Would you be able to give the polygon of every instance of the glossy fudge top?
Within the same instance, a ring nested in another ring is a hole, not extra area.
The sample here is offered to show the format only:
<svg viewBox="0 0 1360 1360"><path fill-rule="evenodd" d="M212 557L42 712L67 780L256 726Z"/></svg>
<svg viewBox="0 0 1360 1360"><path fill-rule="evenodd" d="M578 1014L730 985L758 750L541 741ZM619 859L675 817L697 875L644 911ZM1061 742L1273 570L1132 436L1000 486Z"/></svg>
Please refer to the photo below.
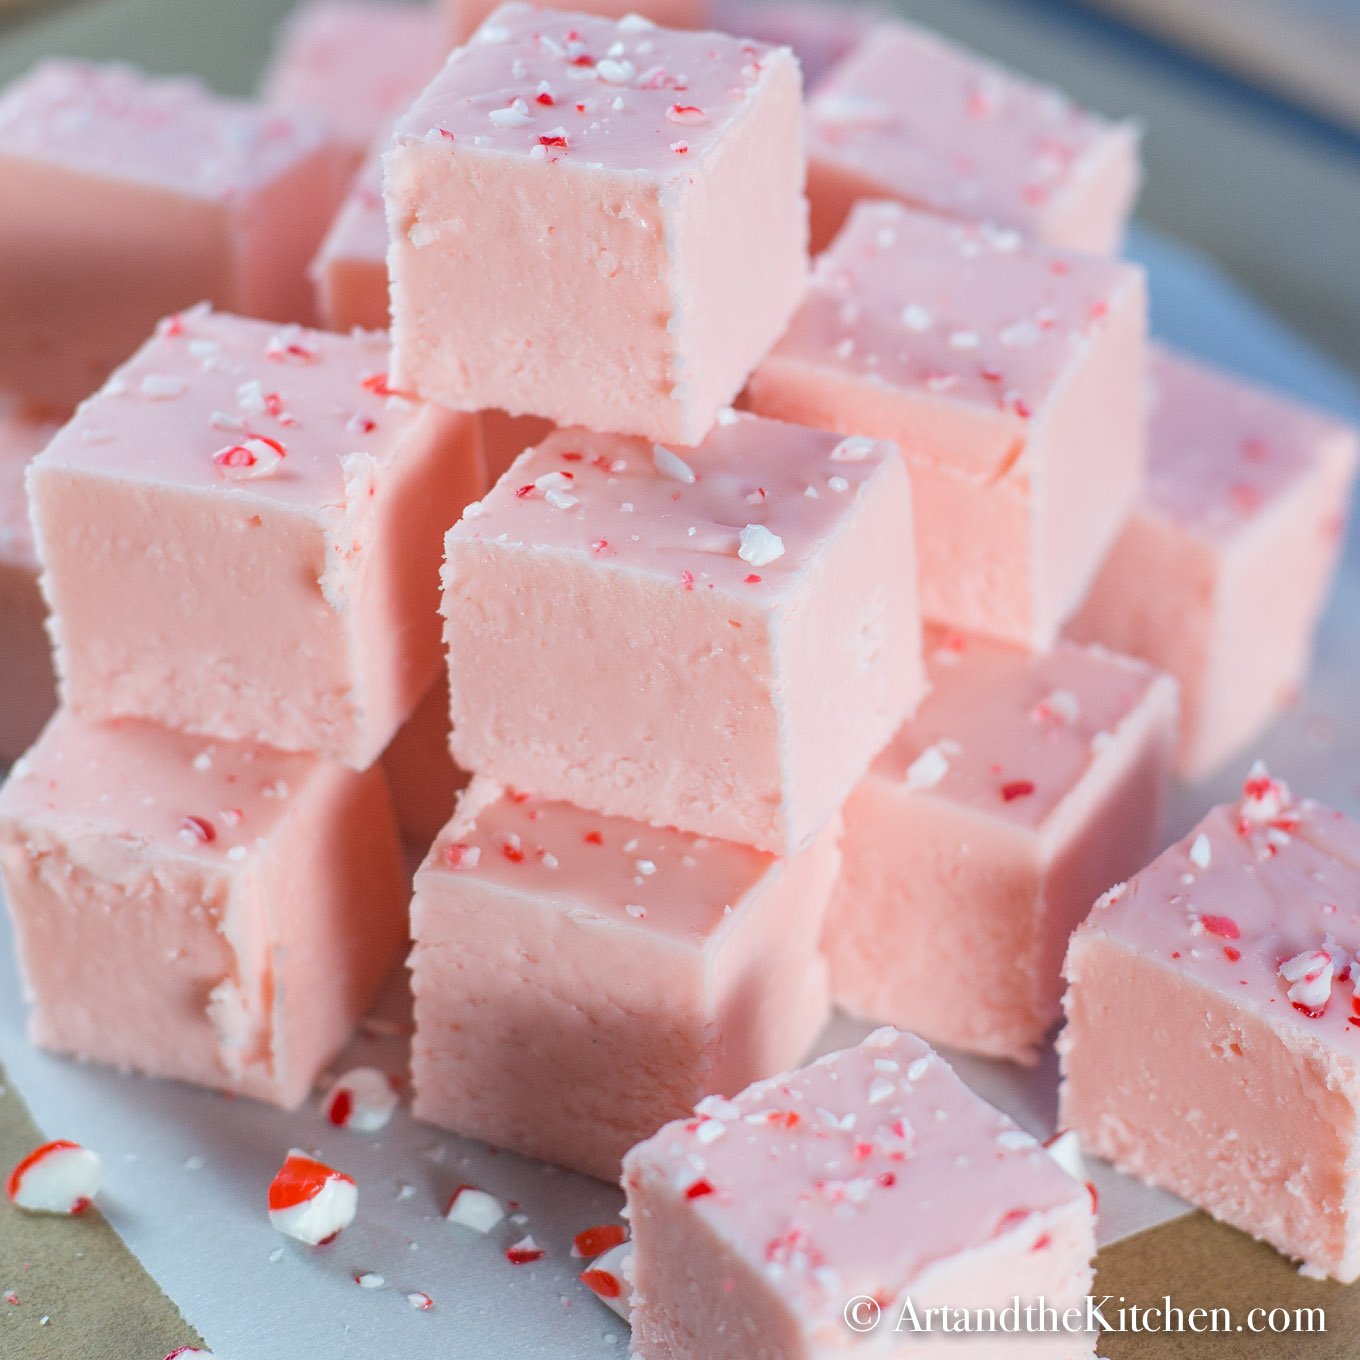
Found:
<svg viewBox="0 0 1360 1360"><path fill-rule="evenodd" d="M1119 727L1145 700L1153 686L1173 683L1147 664L1092 647L1060 643L1051 652L1038 654L979 636L928 627L924 644L931 692L871 768L876 776L1025 828L1039 829L1078 785Z"/></svg>
<svg viewBox="0 0 1360 1360"><path fill-rule="evenodd" d="M804 572L843 523L859 497L875 494L874 481L889 474L898 455L892 443L839 435L728 411L697 448L661 446L639 438L562 429L520 456L483 501L470 505L450 534L450 542L479 540L586 556L608 569L627 566L673 581L679 590L753 592L752 604L781 601L796 592Z"/></svg>
<svg viewBox="0 0 1360 1360"><path fill-rule="evenodd" d="M133 720L93 725L62 709L29 752L16 763L0 795L0 817L47 826L62 836L107 835L133 848L147 845L178 856L233 862L245 859L257 839L268 835L287 811L289 798L317 766L314 756L281 753L260 745L209 741Z"/></svg>
<svg viewBox="0 0 1360 1360"><path fill-rule="evenodd" d="M1013 230L956 222L882 201L861 201L831 246L816 260L809 294L774 353L779 358L834 366L862 380L1001 413L1018 425L1038 416L1057 385L1102 327L1115 297L1139 277L1135 266L1027 243Z"/></svg>
<svg viewBox="0 0 1360 1360"><path fill-rule="evenodd" d="M44 448L59 427L55 421L25 416L16 405L0 394L0 559L37 566L23 478L29 461Z"/></svg>
<svg viewBox="0 0 1360 1360"><path fill-rule="evenodd" d="M1107 935L1143 956L1218 990L1270 1023L1337 1046L1354 1060L1360 1057L1360 861L1360 824L1312 800L1294 798L1287 786L1257 766L1246 781L1238 803L1213 809L1196 829L1133 878L1102 897L1079 935Z"/></svg>
<svg viewBox="0 0 1360 1360"><path fill-rule="evenodd" d="M226 201L268 183L331 138L317 120L218 97L190 78L152 79L124 65L90 65L69 61L50 61L39 65L0 95L0 154L23 156L101 178L136 182L152 188Z"/></svg>
<svg viewBox="0 0 1360 1360"><path fill-rule="evenodd" d="M773 857L734 843L587 812L567 803L544 800L477 779L464 797L454 818L437 839L423 871L445 873L507 892L560 905L578 920L597 920L701 945L718 932L743 897L773 865Z"/></svg>
<svg viewBox="0 0 1360 1360"><path fill-rule="evenodd" d="M1073 105L1060 91L1028 81L924 30L902 23L882 23L822 81L808 107L809 149L849 166L912 200L967 219L1038 223L1048 205L1068 188L1084 157L1112 132L1112 124Z"/></svg>
<svg viewBox="0 0 1360 1360"><path fill-rule="evenodd" d="M1355 432L1338 421L1159 346L1151 350L1149 464L1144 500L1153 510L1208 536L1227 537L1253 520L1258 513L1316 467L1325 450L1348 446L1350 460L1355 458Z"/></svg>
<svg viewBox="0 0 1360 1360"><path fill-rule="evenodd" d="M446 38L446 20L435 4L380 4L370 0L321 0L303 6L284 27L264 91L265 99L278 106L319 112L350 141L364 145L402 113L437 69L450 45Z"/></svg>
<svg viewBox="0 0 1360 1360"><path fill-rule="evenodd" d="M421 416L421 406L386 387L387 336L377 333L342 336L237 317L200 308L164 320L147 343L82 405L34 466L47 470L67 470L220 492L325 512L353 494L352 475L368 455L380 462L393 454Z"/></svg>
<svg viewBox="0 0 1360 1360"><path fill-rule="evenodd" d="M1088 1196L1031 1137L968 1090L947 1064L915 1036L881 1028L857 1047L821 1059L794 1073L755 1084L730 1101L710 1097L698 1105L695 1120L670 1124L628 1156L625 1180L639 1163L667 1174L720 1242L729 1243L756 1270L777 1280L780 1292L805 1319L841 1311L854 1292L897 1294L929 1268L1014 1231L1039 1241L1046 1229L1042 1215Z"/></svg>
<svg viewBox="0 0 1360 1360"><path fill-rule="evenodd" d="M516 3L499 7L449 62L397 125L398 139L443 138L454 155L461 147L666 177L688 175L695 161L721 144L729 127L748 107L774 63L793 64L792 52L720 34L662 29L635 15L616 21L586 15L546 11Z"/></svg>

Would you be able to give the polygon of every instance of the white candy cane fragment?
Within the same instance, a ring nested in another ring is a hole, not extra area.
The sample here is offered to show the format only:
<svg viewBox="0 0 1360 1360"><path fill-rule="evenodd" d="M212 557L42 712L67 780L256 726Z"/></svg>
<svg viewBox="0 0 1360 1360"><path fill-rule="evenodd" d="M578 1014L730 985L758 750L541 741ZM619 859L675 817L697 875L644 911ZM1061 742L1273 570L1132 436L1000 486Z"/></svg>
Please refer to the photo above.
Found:
<svg viewBox="0 0 1360 1360"><path fill-rule="evenodd" d="M357 1185L353 1178L330 1167L301 1150L292 1149L269 1187L268 1205L271 1224L277 1231L309 1245L322 1245L332 1240L355 1219L357 1208Z"/></svg>
<svg viewBox="0 0 1360 1360"><path fill-rule="evenodd" d="M286 456L286 451L280 442L266 436L249 436L239 443L227 446L214 453L212 461L222 476L229 480L245 480L271 476Z"/></svg>
<svg viewBox="0 0 1360 1360"><path fill-rule="evenodd" d="M485 1235L505 1219L505 1209L494 1196L474 1186L463 1184L455 1189L446 1207L445 1216L447 1221Z"/></svg>
<svg viewBox="0 0 1360 1360"><path fill-rule="evenodd" d="M630 1292L625 1271L625 1263L632 1250L631 1244L626 1242L614 1247L594 1260L588 1268L580 1274L579 1278L606 1306L627 1322L630 1317Z"/></svg>
<svg viewBox="0 0 1360 1360"><path fill-rule="evenodd" d="M397 1094L388 1075L372 1067L357 1067L344 1074L330 1088L323 1103L323 1110L330 1123L338 1127L364 1133L377 1132L387 1125L398 1103Z"/></svg>
<svg viewBox="0 0 1360 1360"><path fill-rule="evenodd" d="M1279 964L1279 975L1288 985L1287 996L1295 1008L1311 1018L1319 1018L1324 1012L1330 998L1334 969L1334 961L1329 951L1319 949L1304 951Z"/></svg>
<svg viewBox="0 0 1360 1360"><path fill-rule="evenodd" d="M1098 1203L1098 1194L1089 1177L1078 1135L1072 1130L1060 1130L1043 1144L1045 1149L1065 1172L1074 1179L1085 1184L1091 1197L1094 1209Z"/></svg>
<svg viewBox="0 0 1360 1360"><path fill-rule="evenodd" d="M785 549L782 539L763 525L749 524L740 530L739 539L738 557L753 566L765 566L784 555Z"/></svg>
<svg viewBox="0 0 1360 1360"><path fill-rule="evenodd" d="M83 1212L99 1190L101 1176L101 1161L96 1154L69 1140L56 1140L34 1149L11 1170L7 1185L8 1198L18 1207L31 1212L74 1215Z"/></svg>

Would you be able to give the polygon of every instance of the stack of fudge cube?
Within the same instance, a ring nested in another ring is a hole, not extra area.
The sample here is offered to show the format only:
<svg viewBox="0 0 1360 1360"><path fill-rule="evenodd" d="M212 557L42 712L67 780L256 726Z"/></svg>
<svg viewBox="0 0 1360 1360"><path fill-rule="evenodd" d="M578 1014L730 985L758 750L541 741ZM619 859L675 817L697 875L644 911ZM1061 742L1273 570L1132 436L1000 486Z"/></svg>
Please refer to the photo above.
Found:
<svg viewBox="0 0 1360 1360"><path fill-rule="evenodd" d="M1 759L29 744L49 705L48 618L61 706L0 791L0 862L40 1044L68 1053L298 1104L411 938L413 1111L423 1120L625 1186L633 1232L634 1351L645 1359L810 1354L844 1339L846 1297L1002 1306L1018 1293L1078 1305L1091 1283L1093 1200L1029 1135L972 1095L927 1043L1033 1065L1066 1007L1064 1116L1092 1149L1343 1279L1360 1270L1347 1186L1356 1105L1343 986L1360 917L1354 825L1254 773L1242 801L1153 863L1169 772L1195 779L1240 756L1300 686L1344 530L1357 453L1352 430L1149 342L1144 274L1117 256L1140 177L1137 129L1100 118L913 25L798 6L704 5L414 8L322 0L287 26L258 103L231 107L191 85L59 63L0 97L1 241L27 268L0 291L0 564L0 637L23 700L0 719ZM1287 1140L1253 1144L1249 1177L1230 1148L1262 1092L1287 1081L1329 1132L1301 1208ZM799 1069L834 1007L881 1027L862 1046ZM1037 1343L1035 1355L1091 1356L1080 1329ZM1218 1090L1207 1151L1182 1143ZM412 895L401 871L400 836L423 851ZM1283 922L1269 904L1297 880L1311 887ZM1248 1047L1265 1054L1256 1085L1230 1067ZM1137 1016L1150 1041L1134 1062L1122 1037Z"/></svg>

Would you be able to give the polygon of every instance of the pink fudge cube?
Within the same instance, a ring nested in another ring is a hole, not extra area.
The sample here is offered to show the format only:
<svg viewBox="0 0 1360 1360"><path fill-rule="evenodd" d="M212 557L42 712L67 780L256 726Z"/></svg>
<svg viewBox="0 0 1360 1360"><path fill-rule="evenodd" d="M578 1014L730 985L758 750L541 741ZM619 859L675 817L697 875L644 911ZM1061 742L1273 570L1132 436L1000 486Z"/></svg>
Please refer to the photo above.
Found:
<svg viewBox="0 0 1360 1360"><path fill-rule="evenodd" d="M385 330L389 324L389 294L386 258L388 239L383 197L380 153L375 153L360 169L308 270L316 292L316 311L324 327L344 334L356 327L371 330Z"/></svg>
<svg viewBox="0 0 1360 1360"><path fill-rule="evenodd" d="M161 316L205 299L225 309L282 321L306 321L312 306L305 270L341 198L347 155L320 122L217 97L193 81L150 79L128 68L48 61L0 94L0 339L0 386L64 412L85 396L137 347Z"/></svg>
<svg viewBox="0 0 1360 1360"><path fill-rule="evenodd" d="M804 0L711 0L708 27L775 45L787 45L795 52L802 68L805 84L812 88L860 43L882 18L877 8Z"/></svg>
<svg viewBox="0 0 1360 1360"><path fill-rule="evenodd" d="M449 698L446 674L441 673L382 755L382 767L387 779L397 822L404 841L423 854L450 818L459 790L467 783L468 775L455 765L449 752Z"/></svg>
<svg viewBox="0 0 1360 1360"><path fill-rule="evenodd" d="M1152 350L1149 476L1140 498L1067 634L1144 657L1176 676L1182 688L1184 718L1177 767L1186 778L1201 778L1250 743L1281 706L1293 700L1306 676L1316 626L1337 563L1357 461L1357 433L1344 425L1161 348Z"/></svg>
<svg viewBox="0 0 1360 1360"><path fill-rule="evenodd" d="M792 53L720 35L661 29L634 15L619 22L510 4L495 12L400 121L385 166L392 288L394 377L399 385L458 410L499 409L602 430L694 444L703 436L789 321L805 286L807 234L799 70Z"/></svg>
<svg viewBox="0 0 1360 1360"><path fill-rule="evenodd" d="M914 1036L882 1028L854 1048L822 1058L800 1071L757 1083L732 1100L706 1100L692 1119L667 1126L625 1158L624 1181L633 1236L632 1346L637 1360L813 1360L852 1354L992 1360L1011 1354L1062 1360L1093 1356L1091 1337L1083 1330L1094 1246L1092 1197L1032 1138L966 1088L945 1062ZM906 1308L995 1308L1041 1297L1073 1326L1041 1336L927 1337L897 1328Z"/></svg>
<svg viewBox="0 0 1360 1360"><path fill-rule="evenodd" d="M1175 740L1175 683L1142 663L1069 643L1041 656L977 637L927 630L927 665L932 691L856 789L844 807L843 870L824 939L837 1003L855 1016L912 1028L937 1043L1031 1063L1060 1012L1062 960L1069 936L1101 893L1148 861L1157 844L1163 787Z"/></svg>
<svg viewBox="0 0 1360 1360"><path fill-rule="evenodd" d="M76 415L30 468L29 483L64 701L87 718L146 717L187 731L325 754L360 768L375 760L436 677L439 666L438 569L442 533L483 482L475 421L391 394L384 376L385 335L337 336L198 310L170 318Z"/></svg>
<svg viewBox="0 0 1360 1360"><path fill-rule="evenodd" d="M818 259L811 290L788 331L751 381L749 405L760 414L897 441L910 467L916 507L923 611L928 619L1044 649L1081 600L1134 503L1144 470L1143 375L1146 299L1143 275L1136 267L1023 244L1014 232L960 224L887 203L859 204L832 248Z"/></svg>
<svg viewBox="0 0 1360 1360"><path fill-rule="evenodd" d="M1063 1074L1059 1118L1079 1133L1084 1146L1133 1175L1175 1191L1215 1216L1303 1261L1308 1272L1350 1281L1360 1277L1360 1211L1357 1207L1357 1165L1360 1158L1360 1002L1356 996L1360 970L1360 824L1308 799L1298 800L1258 767L1247 781L1239 804L1215 808L1185 839L1105 896L1073 937L1067 957L1067 1024L1059 1044Z"/></svg>
<svg viewBox="0 0 1360 1360"><path fill-rule="evenodd" d="M419 1117L534 1157L615 1182L626 1150L710 1092L732 1093L801 1059L829 1015L826 968L816 946L838 863L835 822L797 859L784 860L730 843L653 827L503 790L479 778L417 872L412 918L416 1034L413 1044L414 1111Z"/></svg>
<svg viewBox="0 0 1360 1360"><path fill-rule="evenodd" d="M401 950L406 935L404 874L386 790L378 770L356 773L338 764L254 745L207 742L138 722L93 726L62 710L0 791L0 875L15 928L34 1041L43 1047L143 1072L227 1089L292 1108L305 1098L322 1066L337 1053Z"/></svg>
<svg viewBox="0 0 1360 1360"><path fill-rule="evenodd" d="M519 459L485 499L471 507L446 538L444 611L452 690L453 752L459 763L509 784L591 809L789 854L810 844L923 693L909 486L901 460L891 446L730 413L698 449L574 430L559 431Z"/></svg>
<svg viewBox="0 0 1360 1360"><path fill-rule="evenodd" d="M859 198L891 198L940 215L1010 227L1053 245L1096 254L1117 253L1141 180L1138 127L1130 122L1111 123L1072 104L1060 91L1028 81L924 29L894 21L880 24L819 85L808 107L809 192L814 250L829 242Z"/></svg>
<svg viewBox="0 0 1360 1360"><path fill-rule="evenodd" d="M435 74L451 46L443 15L435 4L374 3L369 0L314 0L293 13L277 37L274 54L261 86L261 98L272 107L320 116L333 129L357 164L378 136L386 136L393 122Z"/></svg>
<svg viewBox="0 0 1360 1360"><path fill-rule="evenodd" d="M0 394L0 767L17 758L35 739L55 707L55 682L45 621L47 612L38 583L39 567L32 539L24 481L26 466L56 432L57 423L28 414Z"/></svg>
<svg viewBox="0 0 1360 1360"><path fill-rule="evenodd" d="M651 21L669 28L697 29L708 25L707 0L651 0L644 6ZM471 35L497 7L498 0L443 0L447 14L446 22L460 39ZM547 10L563 10L595 15L617 21L635 16L638 6L628 0L548 0L536 7Z"/></svg>

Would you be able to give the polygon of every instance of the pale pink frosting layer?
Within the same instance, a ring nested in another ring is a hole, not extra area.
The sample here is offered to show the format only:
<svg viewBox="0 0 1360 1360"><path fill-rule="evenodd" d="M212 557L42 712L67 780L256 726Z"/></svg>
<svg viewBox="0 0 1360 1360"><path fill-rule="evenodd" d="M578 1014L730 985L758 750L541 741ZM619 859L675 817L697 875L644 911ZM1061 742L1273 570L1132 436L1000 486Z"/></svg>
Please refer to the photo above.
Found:
<svg viewBox="0 0 1360 1360"><path fill-rule="evenodd" d="M823 80L809 106L810 193L813 201L815 247L829 241L856 197L889 196L947 216L1011 226L1055 244L1098 254L1117 251L1140 179L1137 129L1130 123L1114 124L1080 108L1055 89L1033 83L923 29L897 22L884 22Z"/></svg>
<svg viewBox="0 0 1360 1360"><path fill-rule="evenodd" d="M1186 838L1104 898L1073 938L1068 957L1068 1024L1059 1046L1063 1061L1062 1121L1079 1130L1086 1145L1132 1173L1177 1191L1216 1215L1343 1281L1360 1275L1354 1156L1360 1100L1360 1008L1355 1004L1356 954L1360 947L1360 825L1308 799L1294 800L1284 786L1258 770L1248 779L1238 805L1216 808Z"/></svg>
<svg viewBox="0 0 1360 1360"><path fill-rule="evenodd" d="M633 1232L633 1344L639 1355L721 1360L751 1353L756 1337L774 1338L783 1354L830 1354L845 1347L847 1299L870 1294L893 1322L906 1295L917 1305L968 1298L972 1307L1004 1302L1039 1285L1052 1301L1079 1300L1090 1278L1094 1220L1089 1195L1034 1140L968 1090L942 1059L910 1034L880 1029L861 1045L747 1089L733 1101L705 1100L691 1120L669 1125L628 1155L623 1174ZM1050 1338L1051 1355L1090 1355L1089 1340Z"/></svg>
<svg viewBox="0 0 1360 1360"><path fill-rule="evenodd" d="M1183 689L1185 715L1179 759L1180 773L1192 778L1206 774L1248 744L1276 712L1293 698L1306 675L1314 632L1339 556L1357 464L1357 433L1337 421L1160 347L1152 352L1148 481L1133 514L1067 632L1077 639L1099 641L1148 659L1175 675Z"/></svg>
<svg viewBox="0 0 1360 1360"><path fill-rule="evenodd" d="M861 782L844 809L843 873L824 937L837 1003L856 1015L914 1028L939 1043L1031 1062L1060 1009L1062 957L1068 938L1098 895L1145 863L1157 843L1163 788L1174 739L1175 685L1149 667L1102 651L1065 645L1039 656L982 638L927 630L929 695Z"/></svg>
<svg viewBox="0 0 1360 1360"><path fill-rule="evenodd" d="M438 69L451 44L437 4L370 3L366 0L314 0L295 12L282 29L260 95L271 106L322 117L358 156L389 127Z"/></svg>
<svg viewBox="0 0 1360 1360"><path fill-rule="evenodd" d="M891 446L733 414L695 450L573 430L559 431L525 454L447 536L444 609L451 668L455 755L465 767L587 807L778 850L802 848L819 831L922 692L909 495L902 465Z"/></svg>
<svg viewBox="0 0 1360 1360"><path fill-rule="evenodd" d="M1146 304L1142 272L1133 266L1025 243L1016 231L957 223L887 202L859 204L831 248L818 258L810 291L785 336L758 369L748 391L753 410L826 428L896 440L913 472L924 610L931 619L1044 648L1079 601L1132 506L1143 474L1142 387Z"/></svg>
<svg viewBox="0 0 1360 1360"><path fill-rule="evenodd" d="M692 442L699 440L785 325L805 284L806 237L799 73L792 53L720 35L659 29L640 19L610 20L540 11L514 4L500 8L451 59L400 123L385 162L393 301L394 372L402 384L456 409L496 408L594 428Z"/></svg>
<svg viewBox="0 0 1360 1360"><path fill-rule="evenodd" d="M506 790L481 779L473 783L417 875L413 922L417 1034L412 1048L417 1112L422 1118L612 1181L626 1149L711 1091L732 1092L801 1058L828 1014L827 974L816 941L839 862L834 823L810 850L788 862L737 844L665 830Z"/></svg>
<svg viewBox="0 0 1360 1360"><path fill-rule="evenodd" d="M230 739L267 738L281 748L323 751L361 767L375 759L432 682L438 665L437 582L440 538L448 522L483 484L475 422L390 394L385 378L386 343L382 335L335 336L194 309L169 320L73 418L32 466L29 479L66 700L88 717L142 716ZM250 457L262 475L232 477Z"/></svg>
<svg viewBox="0 0 1360 1360"><path fill-rule="evenodd" d="M0 95L0 252L8 262L0 295L0 384L61 411L85 396L142 340L159 316L205 299L232 310L283 320L308 320L312 301L304 271L340 199L347 156L320 122L217 97L190 80L152 80L126 67L48 61Z"/></svg>
<svg viewBox="0 0 1360 1360"><path fill-rule="evenodd" d="M670 28L695 29L709 25L706 0L655 0L644 7L651 22ZM498 7L498 0L442 0L451 26L460 39L473 33ZM550 0L536 8L548 10L561 10L619 20L636 14L638 8L628 0Z"/></svg>
<svg viewBox="0 0 1360 1360"><path fill-rule="evenodd" d="M321 1066L337 1052L398 953L405 934L402 867L385 787L377 770L357 774L310 756L282 754L259 746L208 742L135 722L95 726L64 713L55 718L0 792L0 867L17 932L35 1040L44 1046L138 1070L229 1088L291 1107L304 1098Z"/></svg>

